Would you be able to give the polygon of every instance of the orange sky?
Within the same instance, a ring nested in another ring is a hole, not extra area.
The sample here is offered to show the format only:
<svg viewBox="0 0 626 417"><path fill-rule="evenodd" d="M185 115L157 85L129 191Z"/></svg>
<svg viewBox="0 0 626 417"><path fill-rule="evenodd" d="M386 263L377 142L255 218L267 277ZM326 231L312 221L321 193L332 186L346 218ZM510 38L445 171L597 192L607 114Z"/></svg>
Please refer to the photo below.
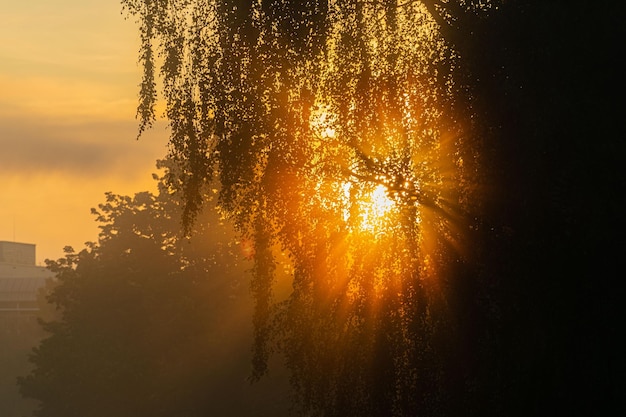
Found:
<svg viewBox="0 0 626 417"><path fill-rule="evenodd" d="M135 116L140 69L137 64L138 32L133 21L124 20L118 0L23 0L19 2L0 0L0 127L0 240L14 240L37 244L37 262L62 256L62 248L68 244L79 250L86 241L96 240L98 229L89 209L103 202L106 190L126 195L153 188L151 173L155 171L155 161L166 154L167 131L162 127L156 128L136 142L137 123Z"/></svg>

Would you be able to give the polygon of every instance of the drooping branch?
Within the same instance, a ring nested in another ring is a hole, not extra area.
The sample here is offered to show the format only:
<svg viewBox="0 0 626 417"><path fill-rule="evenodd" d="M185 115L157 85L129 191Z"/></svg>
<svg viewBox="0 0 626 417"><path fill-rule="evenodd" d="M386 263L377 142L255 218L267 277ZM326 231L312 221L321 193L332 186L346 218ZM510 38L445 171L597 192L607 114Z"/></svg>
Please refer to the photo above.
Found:
<svg viewBox="0 0 626 417"><path fill-rule="evenodd" d="M452 7L447 1L424 1L434 19L417 0L329 1L173 0L159 3L159 13L172 14L157 34L146 32L147 38L166 48L165 89L174 153L186 161L190 176L182 186L187 195L214 169L219 179L220 207L255 248L251 287L256 303L254 315L254 379L264 375L272 347L281 346L305 396L310 394L313 412L340 405L343 415L366 415L377 400L369 395L374 391L396 415L416 415L397 395L415 396L415 381L407 375L422 375L427 361L416 359L414 350L427 345L423 316L412 313L425 310L428 299L420 282L440 254L439 238L430 239L431 247L420 247L424 233L444 227L454 218L441 185L455 174L442 173L442 166L453 166L454 152L441 147L450 78L440 72L450 55L433 20L449 31L453 21L445 19L441 7ZM282 304L272 298L278 246L291 257L293 291ZM383 186L396 206L378 219L366 198ZM351 219L371 220L382 227L374 233L350 228L358 223ZM384 374L389 384L374 387L370 377ZM289 311L289 317L276 318L279 304ZM422 207L435 215L420 224ZM351 361L337 367L337 357ZM202 200L191 200L191 210ZM381 363L389 365L383 373Z"/></svg>
<svg viewBox="0 0 626 417"><path fill-rule="evenodd" d="M137 116L139 119L139 125L137 138L139 138L146 129L151 127L156 119L155 114L155 106L157 97L155 77L155 72L154 51L152 46L152 42L155 35L154 30L154 18L150 10L151 2L146 2L138 13L141 15L141 45L139 55L139 60L142 65L143 71L142 81L140 85L139 100L139 104L137 110Z"/></svg>

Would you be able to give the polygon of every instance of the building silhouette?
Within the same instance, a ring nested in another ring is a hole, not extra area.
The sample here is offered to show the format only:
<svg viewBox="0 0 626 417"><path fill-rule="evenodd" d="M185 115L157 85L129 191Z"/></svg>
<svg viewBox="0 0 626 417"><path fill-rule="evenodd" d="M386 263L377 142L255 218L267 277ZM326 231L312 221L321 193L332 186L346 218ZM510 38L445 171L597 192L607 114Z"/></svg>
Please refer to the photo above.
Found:
<svg viewBox="0 0 626 417"><path fill-rule="evenodd" d="M17 384L17 378L28 374L32 369L28 356L45 335L37 320L40 314L38 302L38 292L54 274L44 267L36 265L36 248L34 244L0 241L0 416L7 417L31 416L36 408L36 400L21 398Z"/></svg>
<svg viewBox="0 0 626 417"><path fill-rule="evenodd" d="M0 315L24 315L34 315L38 312L37 293L45 284L46 280L55 275L45 267L36 265L36 246L32 244L4 241L0 241Z"/></svg>

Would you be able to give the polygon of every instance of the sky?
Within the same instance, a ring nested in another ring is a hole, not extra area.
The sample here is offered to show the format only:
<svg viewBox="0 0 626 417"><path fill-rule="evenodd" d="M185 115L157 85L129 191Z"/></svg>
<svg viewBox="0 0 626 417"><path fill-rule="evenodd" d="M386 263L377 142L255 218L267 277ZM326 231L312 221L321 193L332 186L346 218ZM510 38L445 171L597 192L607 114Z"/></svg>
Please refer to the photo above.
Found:
<svg viewBox="0 0 626 417"><path fill-rule="evenodd" d="M63 247L68 245L79 251L85 242L97 240L98 228L90 209L104 202L104 192L131 195L139 191L156 189L151 174L156 171L155 162L167 153L167 131L162 122L136 141L138 123L135 118L141 71L137 61L139 34L135 21L124 19L119 0L0 0L0 240L37 244L37 263L63 256Z"/></svg>

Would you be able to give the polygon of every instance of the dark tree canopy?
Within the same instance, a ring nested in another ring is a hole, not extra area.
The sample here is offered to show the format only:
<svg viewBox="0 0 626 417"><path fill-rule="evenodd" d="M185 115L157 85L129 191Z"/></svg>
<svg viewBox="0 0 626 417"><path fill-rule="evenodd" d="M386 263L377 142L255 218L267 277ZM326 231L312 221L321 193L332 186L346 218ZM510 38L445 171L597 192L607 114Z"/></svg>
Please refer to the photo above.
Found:
<svg viewBox="0 0 626 417"><path fill-rule="evenodd" d="M254 248L254 273L251 286L256 299L254 377L264 375L269 355L275 348L285 355L302 411L318 415L442 415L450 406L450 392L463 390L465 369L449 360L460 348L454 330L457 324L449 305L451 282L465 273L467 261L474 256L466 239L479 224L479 142L472 134L471 118L454 99L461 88L455 84L458 52L444 36L465 18L478 20L492 8L489 2L363 1L206 1L124 1L125 8L140 21L142 45L140 58L144 68L140 109L141 131L152 123L158 86L164 98L171 131L171 155L184 166L180 179L185 198L185 222L190 225L202 204L202 185L217 176L220 206ZM278 270L289 268L292 291L282 298L274 293Z"/></svg>
<svg viewBox="0 0 626 417"><path fill-rule="evenodd" d="M302 411L312 415L529 415L544 407L550 392L579 393L562 382L575 359L559 359L555 381L535 384L542 370L567 342L557 341L557 333L570 342L575 332L555 331L576 306L577 281L558 280L562 266L586 247L568 234L576 222L571 214L577 184L589 184L583 167L572 161L581 149L594 157L615 148L586 146L594 131L580 122L600 99L582 79L599 76L599 70L585 71L604 61L589 51L610 37L596 23L611 16L610 9L575 2L434 0L186 1L126 0L122 4L140 23L144 76L140 93L140 132L153 123L157 89L162 93L171 130L171 155L183 165L180 182L185 198L184 220L189 226L203 203L201 188L214 177L219 181L219 205L254 249L252 288L255 298L255 376L261 376L273 349L285 354ZM293 290L284 296L274 293L277 274L287 267ZM561 291L568 296L559 320L543 322ZM605 235L596 231L591 222L582 233L599 243ZM578 204L574 212L590 211L600 212L596 205ZM605 185L607 170L594 159ZM549 348L534 345L538 334Z"/></svg>
<svg viewBox="0 0 626 417"><path fill-rule="evenodd" d="M69 247L65 257L47 264L56 274L56 279L49 285L47 301L56 307L55 318L42 322L47 335L30 356L35 370L18 381L22 394L39 401L39 417L104 416L203 416L215 414L255 415L260 412L281 416L288 410L286 385L250 390L246 381L250 367L251 324L241 318L250 315L252 305L243 282L248 264L235 240L231 227L223 223L208 201L212 193L209 189L204 208L187 238L180 231L181 204L172 183L161 177L158 195L142 191L133 197L108 193L105 203L93 210L101 229L99 241L76 253ZM166 166L173 169L175 165L168 162Z"/></svg>

